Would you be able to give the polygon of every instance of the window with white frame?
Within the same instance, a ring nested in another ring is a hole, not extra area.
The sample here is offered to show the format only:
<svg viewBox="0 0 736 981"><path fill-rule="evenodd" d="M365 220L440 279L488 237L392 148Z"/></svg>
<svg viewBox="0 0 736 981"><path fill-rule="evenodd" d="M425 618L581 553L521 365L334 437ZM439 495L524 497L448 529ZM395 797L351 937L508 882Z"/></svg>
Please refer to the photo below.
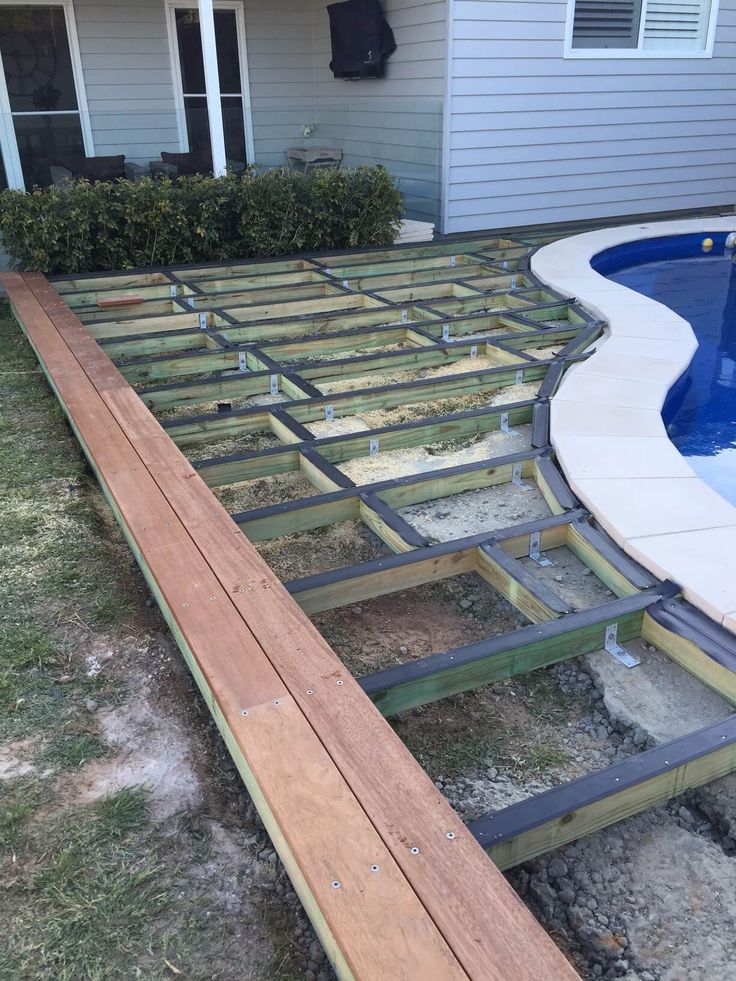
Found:
<svg viewBox="0 0 736 981"><path fill-rule="evenodd" d="M714 29L716 0L568 0L571 6L568 28L568 50L570 54L584 53L616 56L640 54L645 57L657 54L672 56L685 55L707 55L712 48L712 36Z"/></svg>

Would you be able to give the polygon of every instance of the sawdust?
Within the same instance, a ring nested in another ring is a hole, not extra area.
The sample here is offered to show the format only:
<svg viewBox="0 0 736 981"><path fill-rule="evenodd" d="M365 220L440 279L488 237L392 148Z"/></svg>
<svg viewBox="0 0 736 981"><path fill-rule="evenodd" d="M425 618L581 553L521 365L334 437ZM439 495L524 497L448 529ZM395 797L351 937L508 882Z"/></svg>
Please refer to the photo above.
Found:
<svg viewBox="0 0 736 981"><path fill-rule="evenodd" d="M290 401L288 397L282 393L274 394L264 393L245 397L239 397L235 395L223 395L216 400L199 401L193 400L183 405L165 409L153 410L157 418L168 421L185 419L194 416L219 413L219 405L226 405L233 409L258 407Z"/></svg>
<svg viewBox="0 0 736 981"><path fill-rule="evenodd" d="M298 365L293 365L293 370L298 372L300 367L312 364L320 364L346 358L369 356L374 356L408 350L413 346L404 341L391 344L381 344L371 345L367 343L362 346L354 348L351 344L349 339L345 339L345 346L338 350L316 354L306 358L300 358ZM284 363L289 363L284 358Z"/></svg>
<svg viewBox="0 0 736 981"><path fill-rule="evenodd" d="M531 400L536 399L541 383L541 381L527 382L518 385L508 386L500 389L491 395L488 404L494 406L513 402Z"/></svg>
<svg viewBox="0 0 736 981"><path fill-rule="evenodd" d="M393 372L380 372L355 378L317 384L323 394L330 394L405 383L422 379L438 378L487 369L495 366L486 356L471 357L462 357L456 361L429 368L420 367Z"/></svg>
<svg viewBox="0 0 736 981"><path fill-rule="evenodd" d="M332 436L343 435L364 431L369 428L360 416L345 416L336 418L331 421L323 420L318 420L305 424L306 428L318 438L324 438Z"/></svg>
<svg viewBox="0 0 736 981"><path fill-rule="evenodd" d="M411 474L444 469L520 451L530 448L531 426L517 426L512 436L497 430L479 436L473 435L462 441L453 441L453 447L463 441L466 445L442 451L440 444L381 452L373 456L355 458L339 464L339 469L357 484L365 484Z"/></svg>

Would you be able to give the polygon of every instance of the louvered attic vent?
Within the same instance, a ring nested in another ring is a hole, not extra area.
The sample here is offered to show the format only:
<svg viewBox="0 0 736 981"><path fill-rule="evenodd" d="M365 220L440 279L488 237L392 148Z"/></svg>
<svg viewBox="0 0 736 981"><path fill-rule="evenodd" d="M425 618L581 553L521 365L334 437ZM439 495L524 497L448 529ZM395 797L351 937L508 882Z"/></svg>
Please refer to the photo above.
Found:
<svg viewBox="0 0 736 981"><path fill-rule="evenodd" d="M711 0L571 0L574 4L572 39L572 49L631 49L672 51L683 50L698 51L706 49Z"/></svg>
<svg viewBox="0 0 736 981"><path fill-rule="evenodd" d="M641 0L577 0L575 7L573 33L573 46L578 47L603 47L626 48L637 46L641 11Z"/></svg>

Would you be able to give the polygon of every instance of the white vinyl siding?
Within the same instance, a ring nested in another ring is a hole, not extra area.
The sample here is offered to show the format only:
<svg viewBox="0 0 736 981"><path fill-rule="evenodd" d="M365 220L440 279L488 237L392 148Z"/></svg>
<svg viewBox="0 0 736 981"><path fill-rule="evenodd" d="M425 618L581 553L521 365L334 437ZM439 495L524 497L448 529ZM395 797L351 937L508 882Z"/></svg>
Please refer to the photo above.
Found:
<svg viewBox="0 0 736 981"><path fill-rule="evenodd" d="M684 62L676 57L562 58L568 8L566 0L454 0L450 93L447 126L446 231L455 232L682 210L697 207L731 207L736 201L736 0L721 0L713 56Z"/></svg>

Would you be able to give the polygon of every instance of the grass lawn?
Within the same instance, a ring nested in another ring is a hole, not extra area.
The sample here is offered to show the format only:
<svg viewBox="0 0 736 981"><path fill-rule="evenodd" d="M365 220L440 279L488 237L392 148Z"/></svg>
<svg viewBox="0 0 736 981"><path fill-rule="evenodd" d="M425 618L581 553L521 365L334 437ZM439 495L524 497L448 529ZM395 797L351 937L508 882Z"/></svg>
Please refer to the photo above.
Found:
<svg viewBox="0 0 736 981"><path fill-rule="evenodd" d="M291 939L294 935L310 939L302 915L247 798L117 528L29 348L6 305L0 308L0 704L0 979L215 978L294 978L302 975Z"/></svg>

